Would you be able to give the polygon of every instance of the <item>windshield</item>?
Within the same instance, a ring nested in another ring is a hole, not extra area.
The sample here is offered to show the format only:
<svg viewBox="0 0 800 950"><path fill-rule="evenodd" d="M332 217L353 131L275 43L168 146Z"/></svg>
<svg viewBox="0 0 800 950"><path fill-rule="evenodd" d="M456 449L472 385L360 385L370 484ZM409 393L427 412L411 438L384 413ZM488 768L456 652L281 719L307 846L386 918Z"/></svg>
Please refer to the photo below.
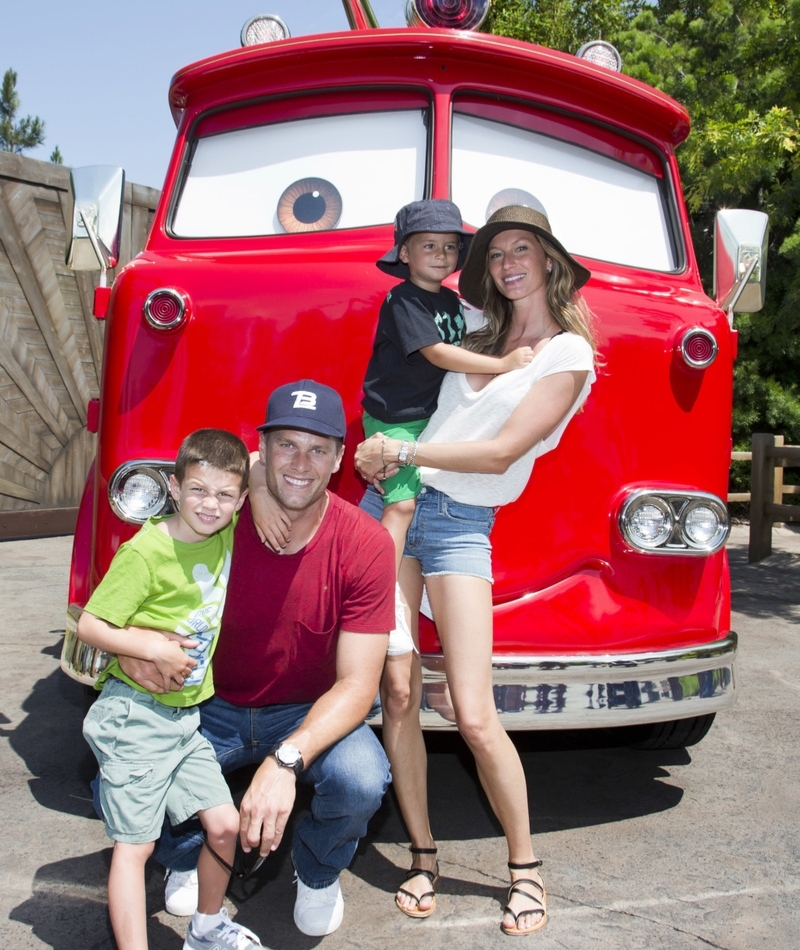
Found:
<svg viewBox="0 0 800 950"><path fill-rule="evenodd" d="M172 231L177 237L192 238L249 236L343 229L391 223L399 207L424 196L427 152L427 109L316 116L214 133L197 139L172 222Z"/></svg>
<svg viewBox="0 0 800 950"><path fill-rule="evenodd" d="M598 132L596 147L584 128L574 132L565 124L562 134L583 141L579 143L480 116L455 113L453 121L452 196L467 223L479 228L491 212L503 204L526 203L513 196L518 190L534 196L544 205L554 233L570 253L625 265L667 272L676 268L676 256L670 237L662 171L644 150L626 142L624 149L612 141L612 133ZM531 126L533 119L525 114L524 122ZM625 161L613 156L624 153Z"/></svg>

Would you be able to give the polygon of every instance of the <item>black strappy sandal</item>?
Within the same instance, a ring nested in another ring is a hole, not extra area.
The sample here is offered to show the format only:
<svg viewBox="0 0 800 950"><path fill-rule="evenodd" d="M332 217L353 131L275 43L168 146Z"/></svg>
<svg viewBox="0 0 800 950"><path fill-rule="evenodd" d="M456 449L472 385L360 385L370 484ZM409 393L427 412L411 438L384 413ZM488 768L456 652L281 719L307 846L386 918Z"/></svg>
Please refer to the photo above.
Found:
<svg viewBox="0 0 800 950"><path fill-rule="evenodd" d="M540 881L529 878L520 878L512 883L508 891L507 904L503 910L514 918L514 927L509 927L501 922L501 928L505 934L513 936L522 936L534 933L543 928L547 922L546 899L546 893L543 882L539 873ZM510 901L514 893L519 893L532 901L536 906L515 913L510 906ZM524 930L517 929L517 920L523 915L541 913L541 917L535 926L530 929ZM538 860L528 864L516 864L509 862L507 867L511 870L532 870L542 866L542 861ZM531 892L521 885L531 885L540 892L540 897Z"/></svg>
<svg viewBox="0 0 800 950"><path fill-rule="evenodd" d="M436 895L433 889L439 878L439 867L437 859L435 870L431 871L419 868L410 868L403 880L403 885L417 876L422 876L428 879L432 889L418 896L401 886L398 890L398 894L403 894L413 899L416 903L416 909L409 909L401 905L396 894L395 902L399 910L408 916L414 918L427 918L434 912L436 905ZM413 854L438 854L438 848L416 848L412 846L408 850ZM427 897L432 897L433 899L430 907L424 910L420 909L420 902Z"/></svg>

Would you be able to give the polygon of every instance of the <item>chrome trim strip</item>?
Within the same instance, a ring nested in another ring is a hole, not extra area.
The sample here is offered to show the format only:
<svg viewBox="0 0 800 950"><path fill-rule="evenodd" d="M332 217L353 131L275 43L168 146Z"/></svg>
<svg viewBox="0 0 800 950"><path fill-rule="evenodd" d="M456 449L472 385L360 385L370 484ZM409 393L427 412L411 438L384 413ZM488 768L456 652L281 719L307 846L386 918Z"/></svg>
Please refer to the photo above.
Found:
<svg viewBox="0 0 800 950"><path fill-rule="evenodd" d="M543 730L603 728L667 721L704 715L734 704L738 687L735 664L738 636L732 631L726 638L699 646L649 653L566 656L493 656L493 686L501 722L507 730ZM455 729L447 693L443 658L439 655L422 655L423 695L420 719L424 729ZM379 717L369 722L379 725Z"/></svg>

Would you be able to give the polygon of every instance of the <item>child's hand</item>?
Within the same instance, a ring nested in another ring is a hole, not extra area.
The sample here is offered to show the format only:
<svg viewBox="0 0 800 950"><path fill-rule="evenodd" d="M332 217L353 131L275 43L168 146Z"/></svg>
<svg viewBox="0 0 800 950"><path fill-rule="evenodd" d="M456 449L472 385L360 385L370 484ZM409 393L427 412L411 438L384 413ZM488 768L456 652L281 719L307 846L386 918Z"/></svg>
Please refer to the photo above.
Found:
<svg viewBox="0 0 800 950"><path fill-rule="evenodd" d="M263 464L257 460L251 467L249 498L253 519L259 538L276 552L286 547L290 540L292 523L288 516L267 489Z"/></svg>
<svg viewBox="0 0 800 950"><path fill-rule="evenodd" d="M528 346L523 346L512 351L508 354L502 357L503 372L507 372L522 368L531 363L534 354L532 348Z"/></svg>
<svg viewBox="0 0 800 950"><path fill-rule="evenodd" d="M140 637L149 638L152 642L148 651L150 659L138 659L122 656L117 657L124 672L140 685L156 693L164 693L182 689L184 680L197 665L197 660L189 656L184 650L198 646L198 641L170 631L128 626L126 630L134 632Z"/></svg>

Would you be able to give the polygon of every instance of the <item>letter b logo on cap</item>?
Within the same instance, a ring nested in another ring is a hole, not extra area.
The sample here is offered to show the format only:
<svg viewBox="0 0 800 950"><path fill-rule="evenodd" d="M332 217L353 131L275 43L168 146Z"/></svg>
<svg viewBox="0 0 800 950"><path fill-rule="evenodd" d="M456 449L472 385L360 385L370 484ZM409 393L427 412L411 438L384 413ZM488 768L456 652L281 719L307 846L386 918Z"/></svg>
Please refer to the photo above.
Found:
<svg viewBox="0 0 800 950"><path fill-rule="evenodd" d="M293 408L302 409L316 410L317 406L317 397L315 393L303 390L298 390L291 393L295 398Z"/></svg>

